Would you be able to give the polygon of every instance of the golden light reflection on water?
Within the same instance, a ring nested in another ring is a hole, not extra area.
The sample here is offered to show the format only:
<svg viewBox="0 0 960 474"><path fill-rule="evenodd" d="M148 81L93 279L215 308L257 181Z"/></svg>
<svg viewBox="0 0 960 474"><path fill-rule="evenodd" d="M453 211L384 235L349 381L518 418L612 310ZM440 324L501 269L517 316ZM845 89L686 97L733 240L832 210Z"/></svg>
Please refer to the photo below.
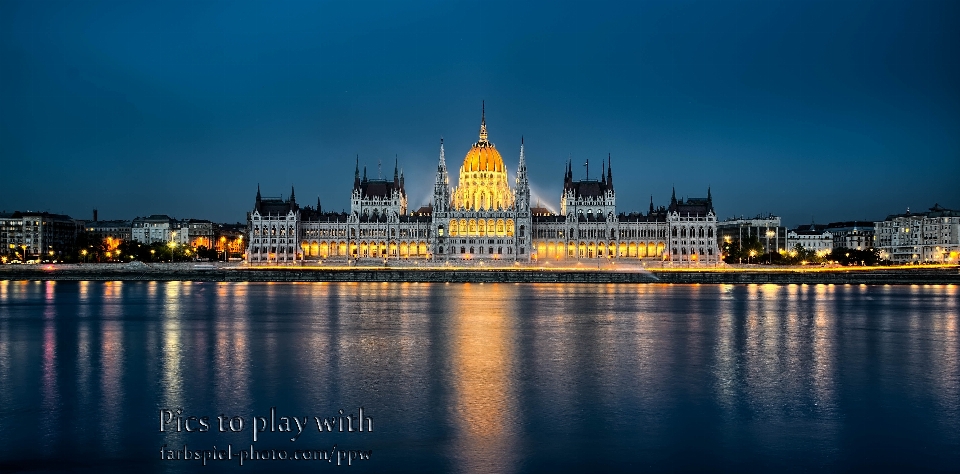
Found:
<svg viewBox="0 0 960 474"><path fill-rule="evenodd" d="M101 341L100 354L101 378L100 383L101 395L99 412L105 415L100 417L102 440L105 451L111 454L115 454L120 451L121 438L126 427L115 421L124 419L124 402L122 377L124 373L123 316L123 309L121 305L108 303L101 306ZM120 282L108 282L102 286L104 300L111 298L118 298L122 289Z"/></svg>
<svg viewBox="0 0 960 474"><path fill-rule="evenodd" d="M250 350L248 336L250 329L249 321L255 308L251 308L249 297L249 284L238 284L219 283L217 287L217 319L214 352L215 383L217 406L222 412L235 413L249 413L251 409L251 367Z"/></svg>
<svg viewBox="0 0 960 474"><path fill-rule="evenodd" d="M56 434L60 428L59 424L60 412L60 397L57 379L57 358L56 319L56 308L49 293L45 292L43 314L42 370L41 393L41 400L42 414L40 423L42 432L45 439L44 448L51 454ZM52 288L48 284L45 289Z"/></svg>
<svg viewBox="0 0 960 474"><path fill-rule="evenodd" d="M159 284L151 282L148 287L148 293L151 297L162 291L163 304L162 309L162 344L163 350L161 374L162 378L161 389L163 393L163 402L162 407L171 409L177 407L182 407L184 403L183 359L183 349L181 340L182 334L181 322L179 282L169 282L162 284L162 289L158 288ZM170 433L171 442L181 443L183 439L181 434Z"/></svg>
<svg viewBox="0 0 960 474"><path fill-rule="evenodd" d="M454 397L454 404L450 407L458 433L455 450L459 472L510 472L516 468L516 462L512 454L516 452L516 435L519 430L514 382L515 381L514 324L510 316L512 311L505 306L515 299L515 286L495 284L482 286L482 291L478 285L463 285L458 295L451 295L451 300L458 304L450 314L452 321L452 339L450 343Z"/></svg>
<svg viewBox="0 0 960 474"><path fill-rule="evenodd" d="M834 410L836 401L835 386L836 368L834 364L836 360L836 342L835 338L836 320L831 307L836 297L834 285L815 285L814 320L812 339L813 361L812 367L813 371L812 384L818 407L822 410Z"/></svg>
<svg viewBox="0 0 960 474"><path fill-rule="evenodd" d="M931 375L933 379L934 393L941 411L942 415L938 420L944 427L946 432L952 433L953 444L960 443L960 433L955 428L960 425L960 331L958 327L958 318L960 318L960 292L957 285L944 285L935 289L941 296L946 308L935 317L933 327L939 335L936 339L936 347L933 352L931 364L934 368Z"/></svg>

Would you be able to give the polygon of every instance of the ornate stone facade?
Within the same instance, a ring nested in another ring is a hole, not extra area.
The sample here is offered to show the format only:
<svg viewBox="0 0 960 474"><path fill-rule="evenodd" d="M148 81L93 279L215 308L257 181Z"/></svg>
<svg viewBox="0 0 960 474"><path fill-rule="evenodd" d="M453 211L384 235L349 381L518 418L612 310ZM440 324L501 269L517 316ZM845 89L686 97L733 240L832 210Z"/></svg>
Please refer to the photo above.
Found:
<svg viewBox="0 0 960 474"><path fill-rule="evenodd" d="M393 180L367 178L366 168L361 179L358 159L349 213L323 213L318 202L316 208L297 206L291 192L291 200L262 200L259 194L249 220L250 235L247 261L251 263L279 263L307 260L428 260L439 263L476 260L524 262L566 261L570 263L582 259L609 259L666 262L685 265L715 264L719 262L715 214L709 189L706 198L677 199L674 193L669 206L654 208L652 197L648 213L617 213L611 158L601 165L600 179L574 180L572 164L567 162L559 215L542 208L531 208L531 194L522 138L514 187L510 187L506 165L495 145L489 141L485 116L482 112L479 139L467 153L460 168L457 186L452 189L445 160L444 143L440 142L439 159L431 202L415 211L409 211L403 175L395 165ZM300 245L290 246L295 238Z"/></svg>

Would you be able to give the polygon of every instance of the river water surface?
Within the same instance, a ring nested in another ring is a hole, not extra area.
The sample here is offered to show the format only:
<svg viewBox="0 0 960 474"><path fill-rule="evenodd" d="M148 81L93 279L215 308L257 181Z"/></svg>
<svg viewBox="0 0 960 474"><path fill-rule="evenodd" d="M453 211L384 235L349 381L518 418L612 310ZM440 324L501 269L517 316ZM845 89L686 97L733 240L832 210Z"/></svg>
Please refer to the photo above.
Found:
<svg viewBox="0 0 960 474"><path fill-rule="evenodd" d="M960 293L957 286L751 285L394 284L122 282L0 282L0 471L85 472L526 472L797 471L960 471ZM198 450L230 450L231 459L183 460ZM256 455L291 459L244 459L252 448ZM357 430L362 406L365 432ZM338 432L336 421L356 430Z"/></svg>

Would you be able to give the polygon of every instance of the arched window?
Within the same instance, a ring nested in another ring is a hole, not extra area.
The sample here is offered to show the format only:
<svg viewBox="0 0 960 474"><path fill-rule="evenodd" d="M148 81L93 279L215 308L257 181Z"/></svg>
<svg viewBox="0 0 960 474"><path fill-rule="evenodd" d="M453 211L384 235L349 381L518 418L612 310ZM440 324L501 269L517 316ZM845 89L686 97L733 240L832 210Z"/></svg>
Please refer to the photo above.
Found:
<svg viewBox="0 0 960 474"><path fill-rule="evenodd" d="M444 248L441 246L440 245L438 253L442 254L444 252Z"/></svg>
<svg viewBox="0 0 960 474"><path fill-rule="evenodd" d="M462 247L461 246L460 251L461 254L465 254L466 253L465 248L466 247Z"/></svg>
<svg viewBox="0 0 960 474"><path fill-rule="evenodd" d="M673 227L675 228L672 228L672 237L677 237L677 228Z"/></svg>

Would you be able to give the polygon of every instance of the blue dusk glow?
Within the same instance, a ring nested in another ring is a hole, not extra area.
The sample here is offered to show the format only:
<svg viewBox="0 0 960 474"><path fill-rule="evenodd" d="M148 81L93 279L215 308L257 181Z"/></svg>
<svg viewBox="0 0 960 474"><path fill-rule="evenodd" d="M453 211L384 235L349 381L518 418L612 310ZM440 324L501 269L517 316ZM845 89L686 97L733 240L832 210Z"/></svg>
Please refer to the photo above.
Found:
<svg viewBox="0 0 960 474"><path fill-rule="evenodd" d="M320 200L326 210L348 209L356 155L374 177L380 161L389 175L396 155L406 175L411 210L428 201L442 135L453 176L477 135L483 99L491 139L514 172L523 135L535 201L557 208L565 161L597 163L611 153L619 212L646 211L650 199L665 206L675 185L678 197L703 197L710 185L719 218L770 212L783 216L785 225L855 219L882 219L888 214L940 205L960 209L960 23L960 3L954 1L852 2L795 1L535 2L458 1L454 2L61 2L44 0L0 2L0 205L6 210L47 210L86 219L98 207L101 219L125 219L157 213L227 222L244 221L259 183L265 195L287 195L293 184L302 203Z"/></svg>

